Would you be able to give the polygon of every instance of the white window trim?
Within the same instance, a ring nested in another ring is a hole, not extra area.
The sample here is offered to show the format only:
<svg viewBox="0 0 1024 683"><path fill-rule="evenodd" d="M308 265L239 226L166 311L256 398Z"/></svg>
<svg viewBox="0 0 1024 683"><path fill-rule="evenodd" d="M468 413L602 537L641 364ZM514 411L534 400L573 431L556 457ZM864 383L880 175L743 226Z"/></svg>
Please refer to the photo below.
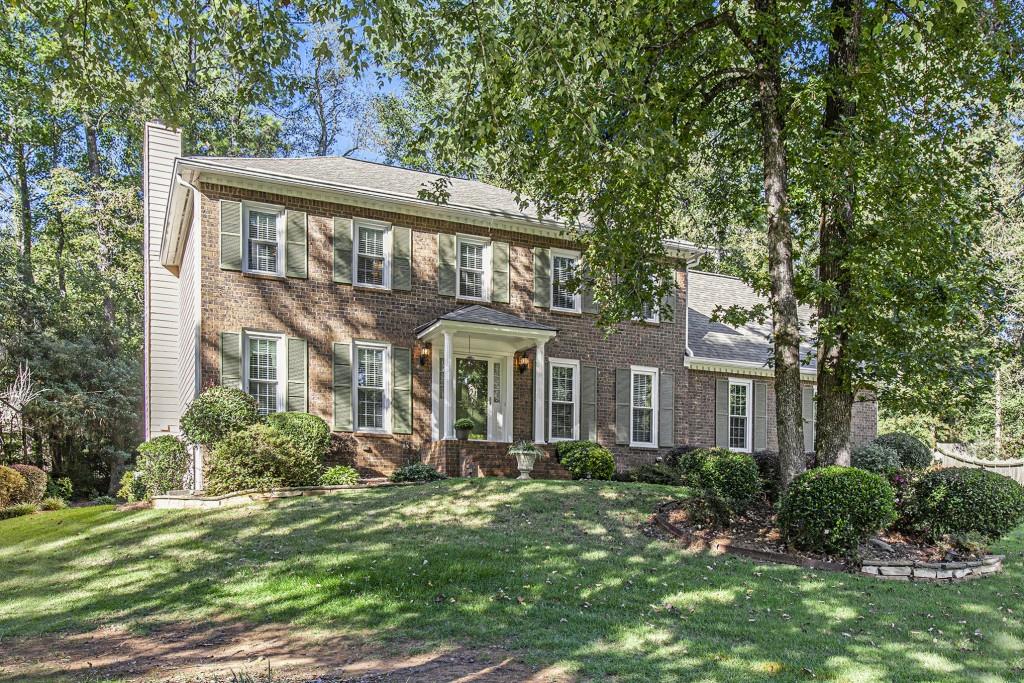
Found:
<svg viewBox="0 0 1024 683"><path fill-rule="evenodd" d="M582 312L582 297L580 292L578 291L573 294L574 306L571 308L566 308L555 306L554 299L554 290L555 286L554 275L554 261L556 257L567 257L575 260L574 269L579 268L581 256L580 252L569 250L552 248L551 253L551 278L550 297L549 305L551 310L561 312L578 313Z"/></svg>
<svg viewBox="0 0 1024 683"><path fill-rule="evenodd" d="M363 218L354 218L352 226L352 238L353 242L352 257L352 278L354 286L362 288L391 290L392 252L392 224L388 222ZM358 265L361 243L359 235L360 226L384 231L384 263L383 284L379 285L360 282L359 277Z"/></svg>
<svg viewBox="0 0 1024 683"><path fill-rule="evenodd" d="M630 366L630 413L629 417L630 423L630 447L639 448L657 448L658 440L659 390L659 368L644 366ZM633 377L638 374L645 374L653 376L652 397L652 440L648 442L640 442L635 440L633 434L634 390Z"/></svg>
<svg viewBox="0 0 1024 683"><path fill-rule="evenodd" d="M549 442L579 440L580 426L580 365L579 360L552 358L549 361L549 368L547 380L547 391L548 397L547 418ZM555 367L569 367L573 369L573 431L571 437L556 437L551 434L553 397L553 389L552 385L554 373L550 370Z"/></svg>
<svg viewBox="0 0 1024 683"><path fill-rule="evenodd" d="M487 238L469 235L457 234L455 247L456 283L456 300L491 302L492 266L492 258L491 241ZM461 246L464 242L483 246L483 254L482 297L475 297L461 294Z"/></svg>
<svg viewBox="0 0 1024 683"><path fill-rule="evenodd" d="M351 352L352 364L352 386L353 428L356 433L370 433L391 434L392 374L392 347L391 343L368 340L353 340ZM358 348L366 348L383 349L384 353L384 390L382 428L367 428L359 426L358 401L359 390L358 379Z"/></svg>
<svg viewBox="0 0 1024 683"><path fill-rule="evenodd" d="M242 228L243 238L242 268L244 273L281 277L284 277L285 263L285 234L286 226L284 218L286 212L284 206L246 201L242 205ZM273 271L258 270L249 266L249 213L251 209L258 212L277 214L277 269Z"/></svg>
<svg viewBox="0 0 1024 683"><path fill-rule="evenodd" d="M752 453L752 425L753 389L753 380L729 378L729 395L727 401L727 419L730 421L727 424L727 438L731 443L731 420L732 416L730 403L732 386L746 386L745 436L745 448L735 448L730 445L729 450L736 452L747 453Z"/></svg>
<svg viewBox="0 0 1024 683"><path fill-rule="evenodd" d="M246 393L250 394L249 364L250 354L249 344L251 339L270 339L277 341L277 404L278 412L284 412L286 395L285 390L287 383L287 361L286 336L282 334L243 330L243 343L242 347L243 361L243 388Z"/></svg>

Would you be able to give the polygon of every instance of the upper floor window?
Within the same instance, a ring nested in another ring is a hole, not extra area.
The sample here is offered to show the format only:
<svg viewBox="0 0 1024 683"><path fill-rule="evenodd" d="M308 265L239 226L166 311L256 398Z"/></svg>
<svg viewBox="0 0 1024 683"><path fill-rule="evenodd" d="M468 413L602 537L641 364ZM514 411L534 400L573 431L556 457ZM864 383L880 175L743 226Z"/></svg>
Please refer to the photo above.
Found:
<svg viewBox="0 0 1024 683"><path fill-rule="evenodd" d="M266 205L245 203L244 208L245 240L245 254L244 272L274 275L283 275L283 241L284 237L283 220L283 208Z"/></svg>
<svg viewBox="0 0 1024 683"><path fill-rule="evenodd" d="M283 375L280 337L268 335L245 334L245 381L247 392L255 398L259 413L263 415L279 412L283 403L283 386L280 379Z"/></svg>
<svg viewBox="0 0 1024 683"><path fill-rule="evenodd" d="M355 222L356 242L354 252L356 277L355 283L363 286L383 288L390 288L390 258L391 254L390 241L391 234L390 225L382 222L360 219Z"/></svg>
<svg viewBox="0 0 1024 683"><path fill-rule="evenodd" d="M570 285L580 256L575 252L552 250L552 257L551 308L557 310L579 312L581 304L581 297Z"/></svg>
<svg viewBox="0 0 1024 683"><path fill-rule="evenodd" d="M657 442L656 425L658 383L658 372L656 368L631 367L631 413L630 446L637 447L656 447Z"/></svg>
<svg viewBox="0 0 1024 683"><path fill-rule="evenodd" d="M751 406L752 382L748 380L729 379L728 406L728 442L731 450L746 452L751 451Z"/></svg>
<svg viewBox="0 0 1024 683"><path fill-rule="evenodd" d="M550 363L549 408L549 432L551 441L578 439L579 430L579 361L552 359Z"/></svg>
<svg viewBox="0 0 1024 683"><path fill-rule="evenodd" d="M355 342L356 361L354 368L355 373L356 431L388 432L388 413L390 405L387 394L389 387L389 346L379 343Z"/></svg>
<svg viewBox="0 0 1024 683"><path fill-rule="evenodd" d="M457 259L458 281L458 296L462 298L487 301L489 297L489 246L487 240L458 236L457 241L458 255Z"/></svg>

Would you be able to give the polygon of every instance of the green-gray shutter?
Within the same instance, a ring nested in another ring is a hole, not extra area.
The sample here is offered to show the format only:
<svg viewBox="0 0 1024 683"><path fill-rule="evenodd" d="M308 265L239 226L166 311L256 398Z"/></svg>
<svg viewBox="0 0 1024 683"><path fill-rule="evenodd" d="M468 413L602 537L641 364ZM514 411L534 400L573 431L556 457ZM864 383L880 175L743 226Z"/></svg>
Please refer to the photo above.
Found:
<svg viewBox="0 0 1024 683"><path fill-rule="evenodd" d="M492 260L492 301L496 303L510 303L509 292L510 287L509 274L509 244L505 242L492 242L491 246Z"/></svg>
<svg viewBox="0 0 1024 683"><path fill-rule="evenodd" d="M658 441L658 446L663 447L674 447L674 399L675 395L674 382L674 373L668 372L659 372L659 390Z"/></svg>
<svg viewBox="0 0 1024 683"><path fill-rule="evenodd" d="M333 229L333 281L339 283L352 284L352 262L353 222L351 218L335 217Z"/></svg>
<svg viewBox="0 0 1024 683"><path fill-rule="evenodd" d="M289 277L302 278L307 278L307 214L304 212L288 210L286 214L285 276Z"/></svg>
<svg viewBox="0 0 1024 683"><path fill-rule="evenodd" d="M241 334L237 332L222 332L220 336L221 376L221 385L242 389L242 365Z"/></svg>
<svg viewBox="0 0 1024 683"><path fill-rule="evenodd" d="M286 410L292 412L308 412L308 367L307 344L305 339L290 337L287 340L287 373Z"/></svg>
<svg viewBox="0 0 1024 683"><path fill-rule="evenodd" d="M673 278L670 290L665 296L662 303L662 308L667 314L661 315L660 321L664 323L671 323L675 321L677 307L678 291L675 278Z"/></svg>
<svg viewBox="0 0 1024 683"><path fill-rule="evenodd" d="M761 451L767 449L767 430L768 426L767 417L767 402L768 384L765 382L753 382L753 389L753 448L754 451Z"/></svg>
<svg viewBox="0 0 1024 683"><path fill-rule="evenodd" d="M616 373L615 388L616 430L616 443L622 445L628 445L630 441L631 395L630 391L631 377L631 372L629 368L617 368Z"/></svg>
<svg viewBox="0 0 1024 683"><path fill-rule="evenodd" d="M728 379L716 379L716 386L715 409L715 445L722 448L729 448L729 383Z"/></svg>
<svg viewBox="0 0 1024 683"><path fill-rule="evenodd" d="M816 426L815 421L814 386L802 386L802 410L804 441L804 449L805 453L810 453L815 451L815 438Z"/></svg>
<svg viewBox="0 0 1024 683"><path fill-rule="evenodd" d="M535 306L543 308L549 308L551 299L551 254L550 250L545 248L533 247L534 259L534 285L533 300Z"/></svg>
<svg viewBox="0 0 1024 683"><path fill-rule="evenodd" d="M333 428L338 431L353 431L352 388L351 343L335 342L333 346L332 388L333 396Z"/></svg>
<svg viewBox="0 0 1024 683"><path fill-rule="evenodd" d="M412 434L412 367L411 348L393 347L392 352L392 412L391 416L392 426L392 432L396 434Z"/></svg>
<svg viewBox="0 0 1024 683"><path fill-rule="evenodd" d="M412 270L411 266L412 254L412 232L409 228L394 226L392 230L393 247L392 262L392 289L409 291L412 287Z"/></svg>
<svg viewBox="0 0 1024 683"><path fill-rule="evenodd" d="M597 367L584 364L581 368L580 393L580 438L585 440L596 441L597 435Z"/></svg>
<svg viewBox="0 0 1024 683"><path fill-rule="evenodd" d="M236 201L220 200L220 269L241 271L242 267L242 242L241 203Z"/></svg>
<svg viewBox="0 0 1024 683"><path fill-rule="evenodd" d="M456 296L456 262L455 247L456 239L455 235L439 233L438 238L438 293L443 296Z"/></svg>

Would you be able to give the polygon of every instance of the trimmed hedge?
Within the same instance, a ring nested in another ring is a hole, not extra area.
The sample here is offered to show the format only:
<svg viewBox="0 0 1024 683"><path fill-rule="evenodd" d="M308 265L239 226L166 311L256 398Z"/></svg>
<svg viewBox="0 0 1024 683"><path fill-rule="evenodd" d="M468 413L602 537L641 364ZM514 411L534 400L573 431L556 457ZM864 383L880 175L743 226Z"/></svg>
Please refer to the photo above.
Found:
<svg viewBox="0 0 1024 683"><path fill-rule="evenodd" d="M893 489L881 475L850 467L830 466L810 470L797 477L790 486L782 500L778 523L787 542L800 549L832 553L848 553L873 534L890 525L896 518L896 513Z"/></svg>
<svg viewBox="0 0 1024 683"><path fill-rule="evenodd" d="M326 486L353 485L359 482L359 472L350 466L342 465L337 465L326 470L320 477L319 484Z"/></svg>
<svg viewBox="0 0 1024 683"><path fill-rule="evenodd" d="M303 451L309 456L322 462L331 443L331 431L327 422L318 416L301 412L282 412L268 415L266 420L269 425L292 440L296 447Z"/></svg>
<svg viewBox="0 0 1024 683"><path fill-rule="evenodd" d="M39 507L36 503L24 502L9 506L0 508L0 520L3 520L32 514L38 511Z"/></svg>
<svg viewBox="0 0 1024 683"><path fill-rule="evenodd" d="M556 448L557 455L562 466L571 474L574 479L587 479L610 480L615 472L615 458L609 450L592 441L582 440L559 442Z"/></svg>
<svg viewBox="0 0 1024 683"><path fill-rule="evenodd" d="M878 436L872 443L878 445L892 449L898 456L900 464L898 469L925 469L933 463L933 455L931 449L923 442L913 435L901 432L893 432Z"/></svg>
<svg viewBox="0 0 1024 683"><path fill-rule="evenodd" d="M873 442L856 448L851 455L851 465L857 468L887 476L902 469L899 453L894 449L876 442Z"/></svg>
<svg viewBox="0 0 1024 683"><path fill-rule="evenodd" d="M671 466L665 463L656 463L652 464L645 464L633 470L628 473L628 480L642 483L677 486L682 484L682 477L678 469Z"/></svg>
<svg viewBox="0 0 1024 683"><path fill-rule="evenodd" d="M237 388L218 386L214 386L207 389L192 401L180 419L180 426L186 438L190 443L212 448L223 439L261 421L255 398Z"/></svg>
<svg viewBox="0 0 1024 683"><path fill-rule="evenodd" d="M163 495L172 490L191 487L191 475L192 457L184 443L173 435L162 435L137 446L138 456L136 463L136 473L143 491L141 500L151 498L157 495Z"/></svg>
<svg viewBox="0 0 1024 683"><path fill-rule="evenodd" d="M48 476L43 470L35 466L24 464L14 464L11 467L22 475L26 481L26 485L21 498L18 502L29 503L39 503L45 495L47 486Z"/></svg>
<svg viewBox="0 0 1024 683"><path fill-rule="evenodd" d="M441 480L448 477L431 466L424 463L414 463L398 468L389 478L391 482L421 482Z"/></svg>
<svg viewBox="0 0 1024 683"><path fill-rule="evenodd" d="M0 508L4 508L19 503L22 499L28 486L28 482L23 475L13 468L5 466L0 466Z"/></svg>
<svg viewBox="0 0 1024 683"><path fill-rule="evenodd" d="M1008 477L978 468L946 468L924 474L914 485L912 494L904 509L905 522L910 530L935 541L945 535L979 534L993 540L1003 536L1024 520L1024 487Z"/></svg>
<svg viewBox="0 0 1024 683"><path fill-rule="evenodd" d="M680 461L685 483L702 490L715 497L722 499L733 513L742 514L753 504L762 491L758 467L752 456L748 454L735 452L720 448L697 449L683 456Z"/></svg>
<svg viewBox="0 0 1024 683"><path fill-rule="evenodd" d="M218 443L211 453L206 474L205 492L210 495L219 495L247 489L267 490L282 487L315 485L318 481L322 466L319 461L297 447L291 439L268 425L256 424L230 435Z"/></svg>

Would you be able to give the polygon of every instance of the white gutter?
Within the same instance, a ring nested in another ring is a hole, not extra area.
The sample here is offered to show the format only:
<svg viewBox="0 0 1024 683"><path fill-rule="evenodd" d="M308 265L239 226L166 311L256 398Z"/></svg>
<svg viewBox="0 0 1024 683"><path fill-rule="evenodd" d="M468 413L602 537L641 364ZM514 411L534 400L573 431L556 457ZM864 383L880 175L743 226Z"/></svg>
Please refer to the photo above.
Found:
<svg viewBox="0 0 1024 683"><path fill-rule="evenodd" d="M684 360L684 366L694 370L729 373L757 376L774 377L773 369L761 363L728 360L687 356ZM816 377L816 368L807 366L800 366L800 372L802 379L812 379Z"/></svg>

